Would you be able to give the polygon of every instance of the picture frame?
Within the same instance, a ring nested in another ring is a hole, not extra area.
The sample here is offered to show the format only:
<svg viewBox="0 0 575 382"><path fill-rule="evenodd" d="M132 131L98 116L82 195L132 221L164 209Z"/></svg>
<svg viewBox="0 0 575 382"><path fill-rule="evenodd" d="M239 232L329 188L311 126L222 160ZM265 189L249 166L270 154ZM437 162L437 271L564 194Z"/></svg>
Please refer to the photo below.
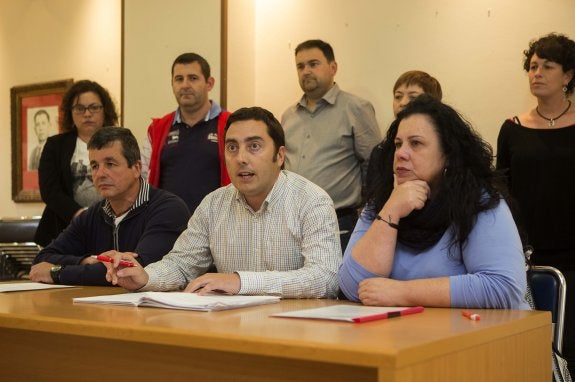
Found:
<svg viewBox="0 0 575 382"><path fill-rule="evenodd" d="M14 202L42 202L39 189L38 168L39 158L45 142L48 136L60 133L60 112L59 107L65 93L73 83L73 79L55 81L17 86L10 88L11 102L11 131L12 165L12 198Z"/></svg>

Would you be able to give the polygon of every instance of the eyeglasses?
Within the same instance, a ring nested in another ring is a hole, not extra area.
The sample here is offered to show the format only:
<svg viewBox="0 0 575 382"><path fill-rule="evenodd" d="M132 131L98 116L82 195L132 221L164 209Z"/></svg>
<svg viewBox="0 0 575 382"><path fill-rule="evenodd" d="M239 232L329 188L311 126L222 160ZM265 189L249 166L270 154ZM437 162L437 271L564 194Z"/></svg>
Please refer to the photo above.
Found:
<svg viewBox="0 0 575 382"><path fill-rule="evenodd" d="M72 111L76 114L83 115L86 111L87 110L91 113L89 114L94 114L99 112L103 109L103 105L93 104L86 106L79 104L76 105L72 107Z"/></svg>

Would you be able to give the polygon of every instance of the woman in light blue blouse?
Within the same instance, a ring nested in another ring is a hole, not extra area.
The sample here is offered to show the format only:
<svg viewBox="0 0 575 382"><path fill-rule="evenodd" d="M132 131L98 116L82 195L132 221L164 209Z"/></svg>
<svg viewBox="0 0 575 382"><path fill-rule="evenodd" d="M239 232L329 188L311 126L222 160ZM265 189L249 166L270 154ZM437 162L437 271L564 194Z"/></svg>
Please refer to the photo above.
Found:
<svg viewBox="0 0 575 382"><path fill-rule="evenodd" d="M368 305L393 306L414 306L529 309L525 301L526 277L521 240L492 164L492 149L454 109L429 96L421 95L400 112L388 132L385 144L394 146L387 150L393 158L381 158L381 166L376 166L367 195L368 202L354 230L339 271L340 287L349 299Z"/></svg>

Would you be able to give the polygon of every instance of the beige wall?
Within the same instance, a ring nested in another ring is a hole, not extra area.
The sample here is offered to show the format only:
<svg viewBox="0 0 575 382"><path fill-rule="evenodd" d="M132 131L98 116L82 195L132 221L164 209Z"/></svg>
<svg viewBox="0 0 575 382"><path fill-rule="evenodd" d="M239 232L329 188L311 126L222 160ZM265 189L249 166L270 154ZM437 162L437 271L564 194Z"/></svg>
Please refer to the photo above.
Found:
<svg viewBox="0 0 575 382"><path fill-rule="evenodd" d="M232 111L244 106L251 106L256 105L256 65L255 6L255 0L228 0L228 26L227 47L228 55L227 78L228 89L227 98L227 106L228 110Z"/></svg>
<svg viewBox="0 0 575 382"><path fill-rule="evenodd" d="M215 79L215 85L210 94L211 98L219 103L220 75L220 1L216 0L205 1L175 0L125 0L124 93L124 126L131 129L140 142L144 139L152 117L160 117L176 109L177 105L171 87L171 67L174 60L179 54L186 52L195 52L204 57L210 64L212 75Z"/></svg>
<svg viewBox="0 0 575 382"><path fill-rule="evenodd" d="M98 82L108 89L119 106L120 96L121 54L120 25L121 8L119 0L83 0L65 1L43 0L0 0L0 98L0 212L0 217L25 216L40 215L43 209L43 203L16 203L12 202L11 161L11 150L10 87L71 78L75 80L88 78Z"/></svg>
<svg viewBox="0 0 575 382"><path fill-rule="evenodd" d="M284 110L301 96L294 65L294 49L299 42L313 38L321 38L332 44L339 67L336 80L342 88L373 101L381 128L385 132L392 119L392 87L398 76L405 71L415 69L427 71L439 79L444 90L444 101L451 104L466 116L489 142L495 145L499 128L505 118L521 112L532 106L534 101L529 92L526 75L522 68L522 53L531 39L553 31L562 32L575 39L575 0L549 0L542 2L483 0L435 0L382 1L374 0L255 0L254 52L255 60L254 103L268 108L279 118ZM229 75L230 81L242 73L234 73L232 64ZM246 46L251 46L252 41L245 41Z"/></svg>
<svg viewBox="0 0 575 382"><path fill-rule="evenodd" d="M78 79L89 78L99 82L110 91L118 107L118 111L122 110L121 67L121 49L122 25L120 0L0 0L0 87L5 98L0 104L0 126L6 126L5 132L0 132L0 175L0 217L41 215L44 203L13 203L11 192L10 86L69 78ZM176 105L170 84L170 68L175 57L184 51L195 51L209 60L216 85L210 96L218 102L220 91L220 1L161 0L124 0L125 25L124 100L122 124L131 129L141 143L151 117L161 116L175 109Z"/></svg>
<svg viewBox="0 0 575 382"><path fill-rule="evenodd" d="M391 89L396 78L406 70L418 69L427 71L439 79L444 89L445 100L466 115L489 142L495 144L498 130L503 120L532 106L534 101L529 93L525 74L522 70L522 53L531 39L553 31L562 32L575 39L575 2L571 0L548 0L541 2L478 0L464 2L453 0L411 0L400 2L369 0L229 0L228 69L228 109L233 110L243 106L258 105L268 108L279 118L284 110L301 96L295 70L293 51L298 42L312 38L321 38L333 44L339 68L336 79L342 88L373 101L382 130L386 130L391 120ZM0 202L0 216L39 215L44 207L41 203L13 203L11 197L10 86L69 78L92 78L107 87L120 105L120 0L0 0L0 87L3 101L0 105ZM127 18L127 30L137 30L126 38L126 74L124 122L142 141L149 117L165 114L176 107L169 86L169 69L174 56L185 50L197 51L210 61L218 84L220 80L217 21L207 14L219 9L220 1L180 0L164 0L158 8L156 0L126 0L126 8L143 16L138 19ZM169 37L163 44L157 39L163 32ZM219 98L219 86L213 94L214 100ZM37 27L42 21L47 27ZM185 21L176 21L176 15Z"/></svg>

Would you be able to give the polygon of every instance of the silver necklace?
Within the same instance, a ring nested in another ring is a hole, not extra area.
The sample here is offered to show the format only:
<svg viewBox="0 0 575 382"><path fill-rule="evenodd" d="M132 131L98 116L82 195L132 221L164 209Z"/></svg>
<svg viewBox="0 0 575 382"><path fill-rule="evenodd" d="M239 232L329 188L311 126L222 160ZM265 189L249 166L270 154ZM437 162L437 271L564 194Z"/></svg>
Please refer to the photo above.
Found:
<svg viewBox="0 0 575 382"><path fill-rule="evenodd" d="M547 121L548 121L548 126L550 127L554 127L555 123L555 121L562 117L570 108L571 106L571 102L572 101L568 100L568 105L566 109L556 117L554 118L548 118L544 116L539 112L538 107L537 105L536 110L536 111L539 116Z"/></svg>

